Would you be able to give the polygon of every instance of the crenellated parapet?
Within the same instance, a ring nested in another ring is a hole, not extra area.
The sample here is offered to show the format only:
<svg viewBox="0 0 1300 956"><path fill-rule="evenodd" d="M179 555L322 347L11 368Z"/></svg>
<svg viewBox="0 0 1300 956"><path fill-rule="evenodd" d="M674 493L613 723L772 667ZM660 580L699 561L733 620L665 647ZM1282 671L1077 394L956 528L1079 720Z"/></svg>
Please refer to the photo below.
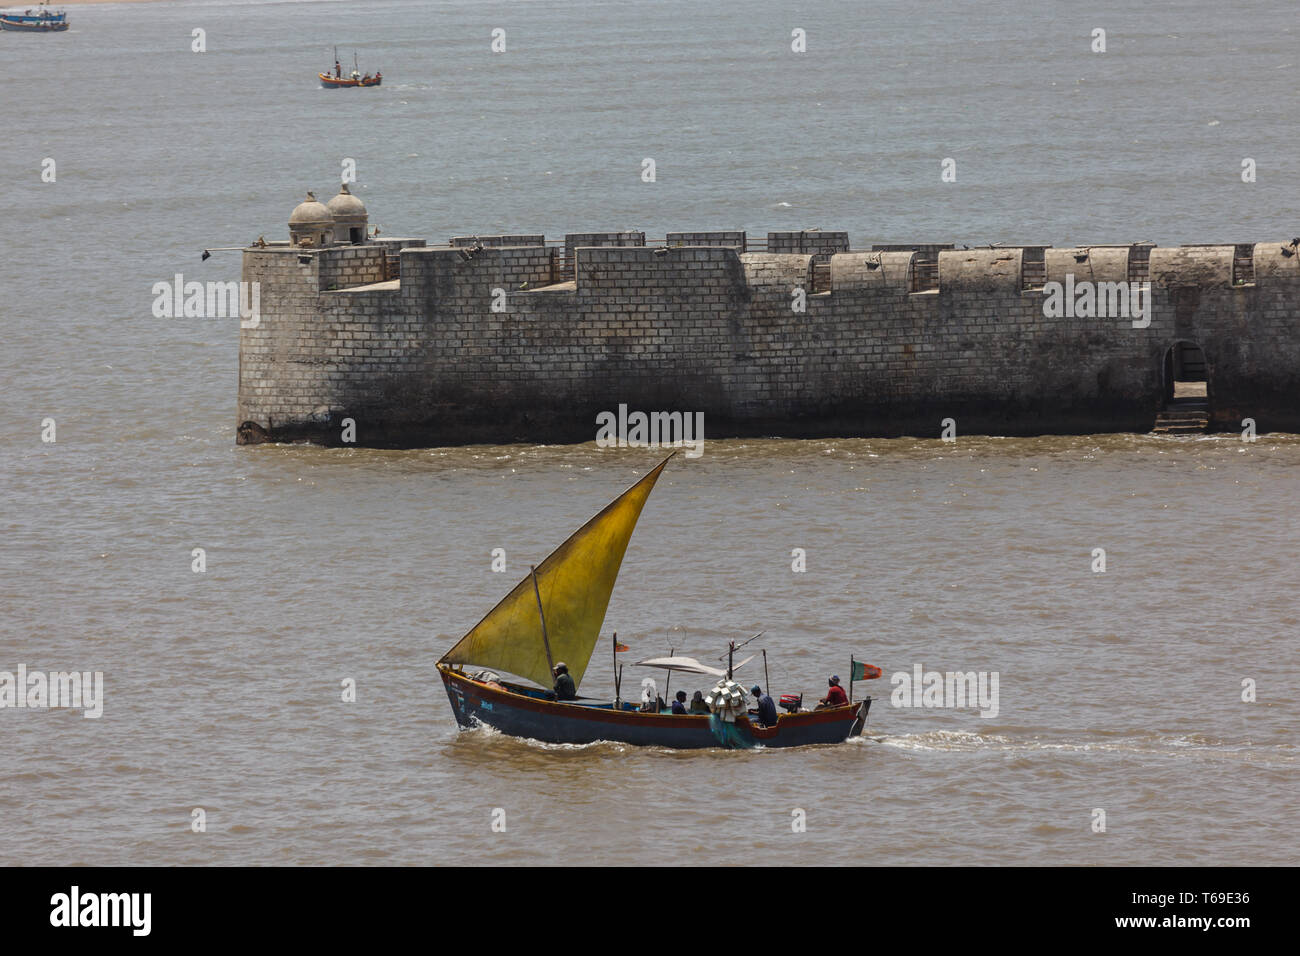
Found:
<svg viewBox="0 0 1300 956"><path fill-rule="evenodd" d="M1074 281L1085 280L1096 282L1126 282L1130 280L1130 247L1101 247L1048 248L1045 255L1046 282L1064 283L1071 275Z"/></svg>
<svg viewBox="0 0 1300 956"><path fill-rule="evenodd" d="M1300 241L1158 247L1148 243L960 248L951 242L883 243L853 251L846 233L810 229L751 237L744 230L676 231L655 239L638 230L574 233L553 241L538 233L452 236L445 244L371 235L358 242L325 237L338 223L311 206L299 214L293 243L260 242L244 252L244 279L261 284L261 322L240 331L240 435L328 441L340 420L354 418L362 444L433 444L464 441L587 440L595 414L614 405L704 412L712 434L931 434L942 417L956 418L960 431L1000 434L1148 429L1191 355L1207 375L1207 416L1222 428L1252 417L1260 430L1300 430L1300 346L1293 334L1300 311ZM343 199L334 204L354 240L357 206Z"/></svg>
<svg viewBox="0 0 1300 956"><path fill-rule="evenodd" d="M876 292L886 294L905 294L915 291L917 253L913 251L866 252L838 254L830 258L830 292Z"/></svg>
<svg viewBox="0 0 1300 956"><path fill-rule="evenodd" d="M1213 246L1155 247L1151 249L1148 276L1153 286L1172 288L1192 286L1207 288L1232 287L1235 246L1229 245Z"/></svg>
<svg viewBox="0 0 1300 956"><path fill-rule="evenodd" d="M783 291L811 285L813 256L769 253L744 253L739 256L745 280L750 286L777 286Z"/></svg>
<svg viewBox="0 0 1300 956"><path fill-rule="evenodd" d="M1022 271L1023 250L1016 248L995 248L943 251L938 254L938 287L941 294L947 292L1011 292L1023 288Z"/></svg>
<svg viewBox="0 0 1300 956"><path fill-rule="evenodd" d="M1252 258L1254 281L1260 285L1271 285L1277 283L1291 283L1300 280L1300 242L1292 241L1285 243L1261 243L1254 245Z"/></svg>
<svg viewBox="0 0 1300 956"><path fill-rule="evenodd" d="M1232 288L1300 279L1300 255L1290 242L1159 247L1147 244L1064 247L984 247L972 249L890 246L869 252L795 253L747 251L743 232L672 233L667 240L647 244L642 233L627 233L569 234L561 246L538 235L453 237L446 246L427 246L422 239L374 238L360 245L334 244L319 248L278 243L248 249L245 256L293 256L311 268L298 271L321 293L399 279L401 256L445 256L444 281L480 282L487 277L512 289L526 282L528 292L561 285L573 292L588 288L613 288L649 273L680 285L687 296L700 260L683 253L695 249L713 250L705 260L735 259L731 272L753 287L802 287L812 294L997 293L1017 291L1034 295L1050 282L1150 282L1154 288ZM411 280L421 271L415 266L406 273ZM623 279L608 270L621 268ZM613 256L600 250L619 249ZM664 278L678 268L675 278Z"/></svg>

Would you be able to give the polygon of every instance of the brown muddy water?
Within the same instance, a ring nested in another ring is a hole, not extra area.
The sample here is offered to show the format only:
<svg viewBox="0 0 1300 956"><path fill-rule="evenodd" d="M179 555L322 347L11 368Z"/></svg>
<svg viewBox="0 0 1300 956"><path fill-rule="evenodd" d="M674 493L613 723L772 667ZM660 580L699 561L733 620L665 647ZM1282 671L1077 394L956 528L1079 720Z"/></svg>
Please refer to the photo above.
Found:
<svg viewBox="0 0 1300 956"><path fill-rule="evenodd" d="M580 848L582 859L610 863L731 861L913 863L1200 863L1219 854L1257 863L1296 864L1297 785L1294 519L1289 500L1300 470L1300 438L1098 438L711 442L697 461L676 457L650 499L627 555L605 626L632 647L629 661L675 649L704 658L763 628L774 692L819 695L829 672L845 674L850 654L884 667L886 678L857 686L876 695L866 737L843 745L783 751L681 753L616 745L552 746L456 728L433 662L534 563L654 462L653 451L519 446L409 452L230 446L221 440L80 447L73 436L14 455L3 526L6 669L103 671L103 717L88 720L75 711L0 710L11 768L0 788L6 862L108 863L567 862L548 847ZM889 677L915 668L998 673L998 712L891 707ZM602 644L582 690L612 694L612 664ZM193 808L206 811L207 833L189 831ZM507 573L490 570L495 547L506 548ZM1242 679L1256 680L1258 701L1242 702ZM192 548L206 549L206 572L192 571ZM807 571L792 572L792 549L805 549ZM356 680L357 702L341 701L345 678ZM1106 811L1106 833L1092 832L1094 810ZM496 808L505 810L506 832L490 829ZM806 811L807 832L792 830L795 809ZM1106 571L1094 571L1094 548L1105 548Z"/></svg>

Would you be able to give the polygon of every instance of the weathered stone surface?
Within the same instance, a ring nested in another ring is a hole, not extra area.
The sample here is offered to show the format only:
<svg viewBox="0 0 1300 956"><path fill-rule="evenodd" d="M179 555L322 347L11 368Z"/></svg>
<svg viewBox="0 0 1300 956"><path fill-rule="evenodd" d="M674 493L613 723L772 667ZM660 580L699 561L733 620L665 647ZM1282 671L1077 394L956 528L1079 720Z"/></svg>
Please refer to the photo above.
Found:
<svg viewBox="0 0 1300 956"><path fill-rule="evenodd" d="M849 251L850 245L847 232L831 232L819 230L804 230L799 232L769 232L767 236L767 252L772 253L800 254L807 253L814 254L821 262L833 255Z"/></svg>
<svg viewBox="0 0 1300 956"><path fill-rule="evenodd" d="M274 246L245 250L243 279L261 282L261 322L240 332L239 439L340 441L343 418L354 419L358 444L414 446L481 441L590 441L598 412L616 409L703 411L708 436L938 435L942 418L955 417L959 434L1035 434L1150 429L1163 402L1164 353L1180 339L1200 344L1209 367L1209 417L1220 427L1238 428L1241 417L1254 417L1260 430L1300 430L1300 346L1294 333L1300 301L1300 270L1277 242L1256 245L1255 281L1233 285L1233 246L1152 250L1150 326L1136 329L1128 318L1044 317L1044 290L1024 290L1021 249L939 250L939 290L909 291L914 252L830 254L830 292L807 295L803 313L792 308L792 290L810 287L821 245L795 253L742 253L727 245L646 247L641 233L570 235L578 265L575 283L551 285L558 248L536 245L465 248L402 248L399 284L356 290L383 281L393 242L309 249ZM1087 260L1096 281L1123 281L1129 250L1093 248ZM1072 250L1048 250L1046 274L1058 282L1067 268L1084 277Z"/></svg>
<svg viewBox="0 0 1300 956"><path fill-rule="evenodd" d="M1234 245L1163 248L1159 247L1152 249L1150 259L1150 280L1154 283L1170 287L1191 286L1206 288L1232 285Z"/></svg>
<svg viewBox="0 0 1300 956"><path fill-rule="evenodd" d="M668 232L665 238L666 244L670 246L680 245L699 246L721 246L738 248L741 252L745 250L746 242L746 233L742 230L737 231L693 232Z"/></svg>
<svg viewBox="0 0 1300 956"><path fill-rule="evenodd" d="M1076 248L1050 248L1045 251L1047 281L1065 283L1067 275L1072 275L1074 282L1088 281L1095 282L1129 282L1129 267L1130 249L1126 247L1080 247Z"/></svg>
<svg viewBox="0 0 1300 956"><path fill-rule="evenodd" d="M831 281L833 289L842 291L863 290L896 293L912 292L913 268L915 253L911 251L897 252L845 253L831 257Z"/></svg>
<svg viewBox="0 0 1300 956"><path fill-rule="evenodd" d="M938 253L940 289L956 292L967 291L1000 292L1004 294L1017 292L1022 287L1022 249L997 247L966 250L942 251Z"/></svg>

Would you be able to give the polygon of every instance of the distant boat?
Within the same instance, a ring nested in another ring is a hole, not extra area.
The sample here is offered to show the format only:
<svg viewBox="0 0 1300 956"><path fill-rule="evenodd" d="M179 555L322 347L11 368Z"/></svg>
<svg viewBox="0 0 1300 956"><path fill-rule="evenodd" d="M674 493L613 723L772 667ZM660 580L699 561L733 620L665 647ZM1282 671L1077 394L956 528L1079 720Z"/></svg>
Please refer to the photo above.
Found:
<svg viewBox="0 0 1300 956"><path fill-rule="evenodd" d="M377 73L373 76L360 74L354 71L349 77L336 77L325 74L318 74L321 82L322 87L329 89L343 87L369 87L381 85L383 77L382 73Z"/></svg>
<svg viewBox="0 0 1300 956"><path fill-rule="evenodd" d="M0 18L21 22L62 22L66 20L66 11L51 12L45 9L43 4L36 14L29 9L21 14L0 11Z"/></svg>
<svg viewBox="0 0 1300 956"><path fill-rule="evenodd" d="M70 25L64 12L53 13L44 11L33 15L30 10L23 14L0 13L0 29L13 32L38 32L42 33L66 31Z"/></svg>
<svg viewBox="0 0 1300 956"><path fill-rule="evenodd" d="M346 77L342 73L337 54L337 48L335 54L334 74L322 73L318 74L322 87L328 89L347 87L372 87L381 85L383 77L382 72L376 72L373 76L368 73L363 75L357 67L355 53L354 57L354 69Z"/></svg>
<svg viewBox="0 0 1300 956"><path fill-rule="evenodd" d="M458 724L467 728L482 724L507 734L546 742L583 744L601 740L672 748L775 747L838 743L862 733L871 698L807 712L793 699L771 727L749 719L744 688L734 681L730 653L726 672L681 656L643 661L648 666L722 678L704 701L709 714L673 714L661 712L653 696L643 710L623 701L587 697L561 701L548 689L562 660L576 690L587 669L630 536L648 496L666 463L666 459L560 545L436 663ZM519 675L542 686L529 686L502 679L494 671Z"/></svg>

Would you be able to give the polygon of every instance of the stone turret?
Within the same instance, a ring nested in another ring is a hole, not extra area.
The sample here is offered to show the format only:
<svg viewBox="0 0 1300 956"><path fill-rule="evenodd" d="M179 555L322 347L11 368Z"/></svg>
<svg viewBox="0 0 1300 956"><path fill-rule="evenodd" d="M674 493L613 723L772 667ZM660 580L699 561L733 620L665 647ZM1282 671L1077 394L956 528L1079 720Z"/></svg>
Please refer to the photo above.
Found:
<svg viewBox="0 0 1300 956"><path fill-rule="evenodd" d="M363 244L366 240L368 224L368 213L363 202L351 194L347 184L342 183L339 194L330 200L327 207L335 222L335 234L338 241L356 245Z"/></svg>
<svg viewBox="0 0 1300 956"><path fill-rule="evenodd" d="M314 193L308 191L306 200L295 207L289 219L290 241L293 246L304 246L324 247L333 243L335 223L329 208L316 200Z"/></svg>

